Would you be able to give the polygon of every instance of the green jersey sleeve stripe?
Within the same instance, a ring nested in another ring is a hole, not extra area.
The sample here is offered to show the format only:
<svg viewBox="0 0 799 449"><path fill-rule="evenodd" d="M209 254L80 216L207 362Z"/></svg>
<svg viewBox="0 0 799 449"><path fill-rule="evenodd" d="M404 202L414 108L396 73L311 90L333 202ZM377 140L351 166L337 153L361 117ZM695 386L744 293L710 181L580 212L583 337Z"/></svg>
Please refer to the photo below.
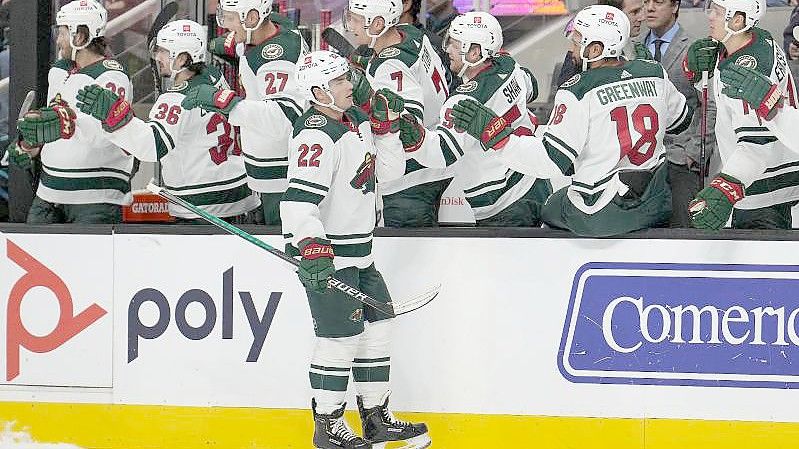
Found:
<svg viewBox="0 0 799 449"><path fill-rule="evenodd" d="M289 97L273 97L275 98L270 98L270 100L274 100L280 102L285 102L290 103L291 106L297 111L301 114L303 110L303 108L293 99Z"/></svg>
<svg viewBox="0 0 799 449"><path fill-rule="evenodd" d="M683 109L683 110L678 119L673 123L667 127L666 132L670 134L679 134L686 130L690 125L692 121L694 111L686 102Z"/></svg>
<svg viewBox="0 0 799 449"><path fill-rule="evenodd" d="M320 190L326 192L330 189L329 188L323 185L300 179L296 178L292 178L289 180L289 184L294 183L309 187Z"/></svg>
<svg viewBox="0 0 799 449"><path fill-rule="evenodd" d="M734 130L735 134L745 133L770 132L768 128L766 127L739 127Z"/></svg>
<svg viewBox="0 0 799 449"><path fill-rule="evenodd" d="M441 133L447 137L452 148L453 148L457 151L460 156L464 156L464 151L457 142L457 141L454 137L449 130L442 126L440 126L437 128L443 132Z"/></svg>
<svg viewBox="0 0 799 449"><path fill-rule="evenodd" d="M468 196L470 194L486 188L488 187L505 184L508 181L505 179L495 180L486 182L470 188L464 189L464 194Z"/></svg>
<svg viewBox="0 0 799 449"><path fill-rule="evenodd" d="M578 156L577 151L572 148L562 140L555 136L550 133L546 132L543 136L544 142L551 141L558 147L560 151L567 155L570 159L575 160Z"/></svg>
<svg viewBox="0 0 799 449"><path fill-rule="evenodd" d="M112 168L104 167L82 168L75 168L71 169L57 168L51 167L47 165L42 165L46 170L54 172L67 173L82 173L101 172L105 172L116 173L122 175L126 177L130 177L130 173L123 170Z"/></svg>
<svg viewBox="0 0 799 449"><path fill-rule="evenodd" d="M313 193L307 191L289 187L283 196L282 201L291 202L298 202L311 203L317 205L324 199L324 196L319 194Z"/></svg>
<svg viewBox="0 0 799 449"><path fill-rule="evenodd" d="M373 234L371 233L351 234L327 234L328 239L343 240L352 239L356 239L372 237Z"/></svg>
<svg viewBox="0 0 799 449"><path fill-rule="evenodd" d="M231 179L220 181L202 184L196 184L185 186L177 187L165 185L166 188L173 191L179 191L199 189L217 186L231 184L245 179L247 175L243 174L239 176Z"/></svg>
<svg viewBox="0 0 799 449"><path fill-rule="evenodd" d="M250 155L246 153L243 153L244 158L256 162L266 163L279 162L283 162L288 163L288 157L268 158L258 158Z"/></svg>
<svg viewBox="0 0 799 449"><path fill-rule="evenodd" d="M553 146L546 138L543 143L549 157L557 166L565 176L570 176L574 174L573 161L568 157L559 149Z"/></svg>
<svg viewBox="0 0 799 449"><path fill-rule="evenodd" d="M778 140L775 136L746 136L738 138L737 143L750 143L758 145L765 145L774 142Z"/></svg>
<svg viewBox="0 0 799 449"><path fill-rule="evenodd" d="M69 191L92 190L116 190L120 192L126 193L130 191L130 186L129 182L118 178L108 177L74 178L67 178L55 176L43 171L40 178L42 184L54 190Z"/></svg>
<svg viewBox="0 0 799 449"><path fill-rule="evenodd" d="M423 121L424 117L423 109L418 108L413 106L410 106L406 104L405 109L417 118L418 119Z"/></svg>
<svg viewBox="0 0 799 449"><path fill-rule="evenodd" d="M190 203L200 206L207 205L226 204L238 202L246 198L252 194L246 183L239 186L224 190L207 192L203 193L184 195L177 194L178 196Z"/></svg>
<svg viewBox="0 0 799 449"><path fill-rule="evenodd" d="M161 131L161 134L166 137L166 139L169 143L168 151L169 150L170 151L174 149L175 148L175 144L173 139L169 132L166 129L162 124L156 121L149 122Z"/></svg>

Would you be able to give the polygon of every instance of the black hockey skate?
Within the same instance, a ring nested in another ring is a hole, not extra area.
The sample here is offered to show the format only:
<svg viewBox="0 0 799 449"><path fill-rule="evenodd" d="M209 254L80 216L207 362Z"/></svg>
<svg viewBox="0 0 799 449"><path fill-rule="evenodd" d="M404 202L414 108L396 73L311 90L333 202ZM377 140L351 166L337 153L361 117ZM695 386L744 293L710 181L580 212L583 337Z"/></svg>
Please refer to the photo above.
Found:
<svg viewBox="0 0 799 449"><path fill-rule="evenodd" d="M343 415L346 405L346 403L339 408L328 415L316 413L316 401L312 398L312 406L315 428L313 440L315 449L371 449L372 445L354 433L347 423Z"/></svg>
<svg viewBox="0 0 799 449"><path fill-rule="evenodd" d="M422 449L430 446L431 442L426 424L420 423L411 423L399 420L388 410L388 399L391 392L387 392L383 398L382 405L367 409L364 408L362 398L358 396L357 401L362 423L364 438L371 443L374 449L385 449L387 442L404 442L402 449Z"/></svg>

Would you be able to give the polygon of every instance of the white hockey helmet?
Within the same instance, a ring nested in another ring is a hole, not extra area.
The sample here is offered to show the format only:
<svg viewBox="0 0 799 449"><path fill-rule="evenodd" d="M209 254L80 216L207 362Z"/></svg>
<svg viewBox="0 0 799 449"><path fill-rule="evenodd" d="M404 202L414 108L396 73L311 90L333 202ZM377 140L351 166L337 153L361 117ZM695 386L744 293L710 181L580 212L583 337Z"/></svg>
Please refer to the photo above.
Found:
<svg viewBox="0 0 799 449"><path fill-rule="evenodd" d="M731 36L743 33L755 26L764 15L766 8L766 0L709 0L706 5L713 3L725 10L724 26L726 33L722 43L726 42ZM729 23L737 13L742 13L745 17L745 25L741 30L735 31L729 28Z"/></svg>
<svg viewBox="0 0 799 449"><path fill-rule="evenodd" d="M301 63L297 66L296 79L299 87L307 99L314 103L342 112L343 110L334 104L334 100L329 83L334 79L342 75L349 73L350 69L349 63L346 58L342 57L335 53L329 51L322 50L309 53L301 58ZM313 89L318 87L323 90L331 99L330 103L325 104L318 101L315 97Z"/></svg>
<svg viewBox="0 0 799 449"><path fill-rule="evenodd" d="M487 59L494 56L502 48L503 42L502 29L497 19L488 13L484 12L468 12L454 18L448 29L447 34L442 42L442 48L446 51L450 38L460 42L460 52L463 65L457 76L462 77L467 69L480 64ZM475 62L466 61L466 55L473 44L479 45L481 52L481 59Z"/></svg>
<svg viewBox="0 0 799 449"><path fill-rule="evenodd" d="M591 5L578 12L574 19L574 31L580 33L580 56L582 60L582 67L583 71L587 70L589 63L605 58L617 58L622 56L623 49L627 44L629 39L630 27L629 19L625 13L614 7L606 5ZM585 50L592 42L600 42L603 46L603 53L592 59L585 58Z"/></svg>
<svg viewBox="0 0 799 449"><path fill-rule="evenodd" d="M795 40L799 41L799 26L795 26L793 30L793 36Z"/></svg>
<svg viewBox="0 0 799 449"><path fill-rule="evenodd" d="M156 39L151 43L154 57L156 50L161 49L168 51L171 74L170 78L174 79L176 75L186 69L185 67L175 69L174 65L175 61L181 53L186 53L191 57L192 63L202 62L206 62L206 34L204 29L199 23L189 20L176 20L165 25L158 33Z"/></svg>
<svg viewBox="0 0 799 449"><path fill-rule="evenodd" d="M75 0L66 4L60 8L56 15L56 26L67 26L70 36L70 45L72 48L71 60L75 59L77 51L88 47L93 39L104 36L107 22L107 12L101 4L94 0ZM80 26L86 26L88 30L88 39L82 46L76 46L74 40Z"/></svg>
<svg viewBox="0 0 799 449"><path fill-rule="evenodd" d="M352 13L360 15L364 17L364 29L366 33L372 40L369 46L373 47L377 39L390 29L393 26L397 25L403 12L403 4L402 0L348 0L348 4L343 22L346 29L348 21L348 13ZM369 32L369 28L373 22L378 17L382 17L386 25L380 33L373 35Z"/></svg>
<svg viewBox="0 0 799 449"><path fill-rule="evenodd" d="M237 13L241 24L247 34L245 43L250 44L252 32L262 25L272 12L273 0L218 0L217 12L216 16L218 25L223 28L223 12L228 11ZM251 10L256 10L259 14L259 20L257 24L250 29L245 24L246 17Z"/></svg>

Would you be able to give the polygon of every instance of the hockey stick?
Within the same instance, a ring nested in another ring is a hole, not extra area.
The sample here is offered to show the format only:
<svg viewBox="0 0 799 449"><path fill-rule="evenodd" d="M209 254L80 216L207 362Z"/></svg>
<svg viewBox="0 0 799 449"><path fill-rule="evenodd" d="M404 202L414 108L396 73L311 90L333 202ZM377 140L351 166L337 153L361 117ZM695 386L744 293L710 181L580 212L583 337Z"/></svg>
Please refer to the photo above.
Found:
<svg viewBox="0 0 799 449"><path fill-rule="evenodd" d="M40 158L38 161L32 154L28 154L31 161L30 169L28 171L31 177L30 182L34 192L35 192L38 186L41 168L40 165ZM30 90L26 95L20 109L17 122L22 121L25 115L33 109L36 96L36 90ZM21 151L21 148L17 149Z"/></svg>
<svg viewBox="0 0 799 449"><path fill-rule="evenodd" d="M339 55L348 58L355 48L349 42L348 40L332 27L328 27L322 31L321 36L329 45L338 51Z"/></svg>
<svg viewBox="0 0 799 449"><path fill-rule="evenodd" d="M709 72L703 70L701 83L702 93L701 115L700 128L700 154L699 169L700 173L699 180L699 190L704 189L705 179L707 175L706 146L707 120L708 84Z"/></svg>
<svg viewBox="0 0 799 449"><path fill-rule="evenodd" d="M426 292L400 303L394 302L382 303L357 289L331 276L328 282L328 286L338 290L358 301L392 317L404 314L418 309L429 303L439 295L441 285L438 285ZM160 196L171 203L182 207L197 215L206 221L229 233L240 237L250 242L296 267L299 266L299 261L235 226L168 192L151 182L147 187L149 191Z"/></svg>
<svg viewBox="0 0 799 449"><path fill-rule="evenodd" d="M177 14L178 9L178 5L175 1L170 3L166 4L156 17L148 33L147 40L148 49L150 49L154 39L156 38L159 31ZM154 85L158 95L163 94L162 87L161 78L158 70L157 63L150 54L150 63L153 80Z"/></svg>

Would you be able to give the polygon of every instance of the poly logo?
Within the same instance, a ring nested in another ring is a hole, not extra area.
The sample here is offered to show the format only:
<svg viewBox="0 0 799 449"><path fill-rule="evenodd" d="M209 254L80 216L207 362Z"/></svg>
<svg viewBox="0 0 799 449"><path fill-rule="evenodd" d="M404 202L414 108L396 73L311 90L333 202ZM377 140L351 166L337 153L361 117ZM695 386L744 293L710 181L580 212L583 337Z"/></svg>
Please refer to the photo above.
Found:
<svg viewBox="0 0 799 449"><path fill-rule="evenodd" d="M795 300L799 287L799 266L635 263L591 263L582 265L575 275L558 357L559 372L569 381L583 383L617 383L630 384L799 388L799 370L794 363L799 357L799 303Z"/></svg>
<svg viewBox="0 0 799 449"><path fill-rule="evenodd" d="M20 374L20 347L38 353L46 353L56 349L74 337L107 313L105 309L94 303L75 316L72 297L68 287L60 277L10 240L7 240L7 257L26 272L16 282L10 290L7 309L6 350L6 380L11 381ZM21 307L23 299L28 292L35 287L42 287L52 292L59 304L59 315L57 324L49 334L41 336L33 335L22 322Z"/></svg>

